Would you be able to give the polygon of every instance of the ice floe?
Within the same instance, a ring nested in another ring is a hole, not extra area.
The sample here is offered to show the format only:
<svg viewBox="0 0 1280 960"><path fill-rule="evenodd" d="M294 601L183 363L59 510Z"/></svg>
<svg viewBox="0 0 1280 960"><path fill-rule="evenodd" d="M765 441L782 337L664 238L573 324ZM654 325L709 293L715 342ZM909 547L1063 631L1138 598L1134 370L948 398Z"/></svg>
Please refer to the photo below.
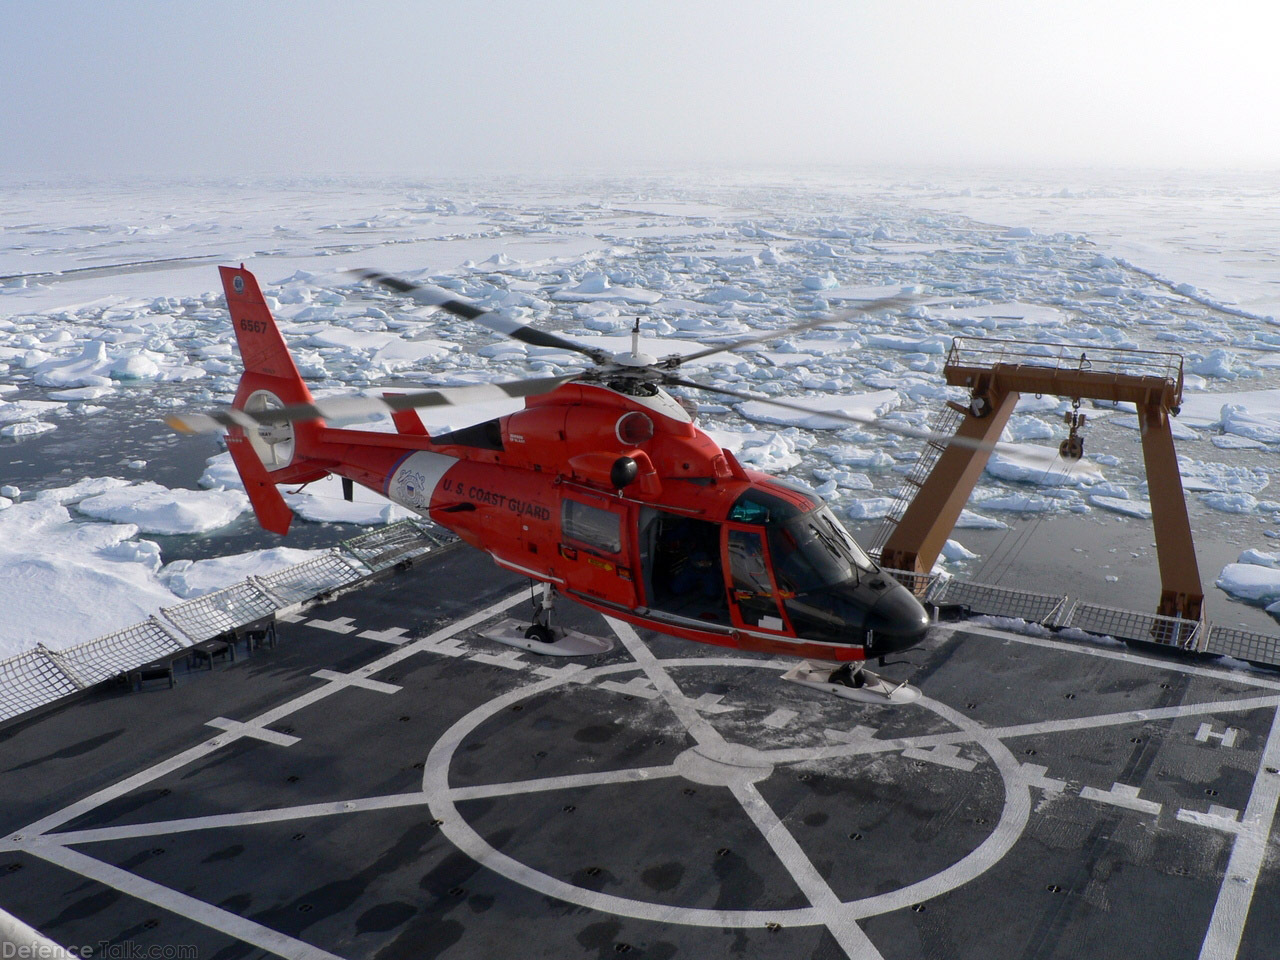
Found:
<svg viewBox="0 0 1280 960"><path fill-rule="evenodd" d="M1087 459L1068 461L1059 456L1057 449L1030 444L1010 444L998 443L986 466L986 473L1001 480L1028 483L1043 486L1089 486L1104 482L1105 478L1100 468Z"/></svg>
<svg viewBox="0 0 1280 960"><path fill-rule="evenodd" d="M1270 607L1274 604L1280 613L1280 569L1251 563L1235 563L1224 566L1216 582L1218 587L1234 597L1245 601Z"/></svg>
<svg viewBox="0 0 1280 960"><path fill-rule="evenodd" d="M886 389L874 392L847 396L811 395L800 398L788 398L788 402L798 402L817 411L828 411L858 418L879 419L900 405L901 398L896 390ZM806 413L785 409L760 401L748 401L737 405L738 412L748 419L762 422L828 430L843 429L851 426L848 422L816 413Z"/></svg>
<svg viewBox="0 0 1280 960"><path fill-rule="evenodd" d="M232 585L251 576L263 576L326 554L324 550L307 550L284 547L277 547L203 560L180 560L164 565L158 572L158 580L175 594L184 599L205 595Z"/></svg>
<svg viewBox="0 0 1280 960"><path fill-rule="evenodd" d="M136 525L141 532L165 535L205 533L227 525L249 508L248 498L242 493L229 491L170 489L150 480L117 488L81 500L75 506L81 514L99 519Z"/></svg>
<svg viewBox="0 0 1280 960"><path fill-rule="evenodd" d="M55 650L119 629L146 618L161 606L174 603L179 599L154 577L161 564L159 548L152 542L134 540L140 530L133 524L74 523L66 507L53 499L24 501L0 511L0 610L0 660L28 649L40 642Z"/></svg>

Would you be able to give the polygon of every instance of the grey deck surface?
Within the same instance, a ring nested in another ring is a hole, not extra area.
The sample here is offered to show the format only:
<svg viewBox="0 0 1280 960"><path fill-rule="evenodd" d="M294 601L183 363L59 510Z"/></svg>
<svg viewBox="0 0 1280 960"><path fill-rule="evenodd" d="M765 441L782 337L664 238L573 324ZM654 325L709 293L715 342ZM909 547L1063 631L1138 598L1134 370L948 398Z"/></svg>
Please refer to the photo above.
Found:
<svg viewBox="0 0 1280 960"><path fill-rule="evenodd" d="M866 707L779 681L785 665L623 628L562 602L562 622L620 640L612 654L585 661L547 660L476 638L471 622L527 611L527 588L474 551L456 548L282 626L278 647L208 671L179 669L176 689L106 690L0 735L0 906L66 945L188 946L202 960L260 956L370 958L600 957L1115 958L1274 958L1280 954L1280 848L1270 835L1280 788L1280 677L1107 647L1018 637L972 628L946 630L884 671L922 687L926 700L904 708Z"/></svg>

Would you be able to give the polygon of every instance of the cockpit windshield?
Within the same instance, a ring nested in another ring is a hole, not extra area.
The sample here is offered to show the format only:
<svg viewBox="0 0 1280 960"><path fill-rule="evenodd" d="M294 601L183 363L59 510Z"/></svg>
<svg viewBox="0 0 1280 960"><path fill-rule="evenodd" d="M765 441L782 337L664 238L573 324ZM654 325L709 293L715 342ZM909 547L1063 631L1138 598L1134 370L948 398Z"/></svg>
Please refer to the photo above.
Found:
<svg viewBox="0 0 1280 960"><path fill-rule="evenodd" d="M788 593L800 594L850 581L859 581L862 574L873 574L879 570L834 515L828 506L824 505L817 509L769 527L769 544L780 589Z"/></svg>

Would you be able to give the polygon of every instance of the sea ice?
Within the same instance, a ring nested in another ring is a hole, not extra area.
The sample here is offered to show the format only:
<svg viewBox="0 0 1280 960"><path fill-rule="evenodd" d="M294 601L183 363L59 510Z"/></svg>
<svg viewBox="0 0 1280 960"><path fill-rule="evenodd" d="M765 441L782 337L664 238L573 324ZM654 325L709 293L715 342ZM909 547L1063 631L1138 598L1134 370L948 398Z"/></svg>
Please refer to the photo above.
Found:
<svg viewBox="0 0 1280 960"><path fill-rule="evenodd" d="M0 429L0 436L15 438L23 438L30 437L53 431L57 429L55 424L39 421L25 421L7 425Z"/></svg>
<svg viewBox="0 0 1280 960"><path fill-rule="evenodd" d="M132 524L73 523L65 507L50 498L15 504L0 513L0 610L0 659L20 653L41 642L56 650L127 626L145 618L161 606L175 603L178 598L154 579L160 564L159 548L148 541L132 542L139 529Z"/></svg>
<svg viewBox="0 0 1280 960"><path fill-rule="evenodd" d="M111 477L85 478L70 485L44 489L35 494L35 500L63 504L72 504L85 498L94 496L129 485L130 481Z"/></svg>
<svg viewBox="0 0 1280 960"><path fill-rule="evenodd" d="M894 498L888 497L876 497L857 500L848 507L846 513L851 519L862 520L880 519L887 516L894 502Z"/></svg>
<svg viewBox="0 0 1280 960"><path fill-rule="evenodd" d="M955 525L955 529L1007 529L1007 524L994 518L989 518L965 508L961 513Z"/></svg>
<svg viewBox="0 0 1280 960"><path fill-rule="evenodd" d="M1200 499L1207 506L1215 510L1227 513L1243 514L1256 512L1259 502L1250 494L1240 493L1212 492L1203 495Z"/></svg>
<svg viewBox="0 0 1280 960"><path fill-rule="evenodd" d="M996 446L986 466L986 473L1005 481L1030 483L1042 486L1088 486L1103 482L1105 478L1098 467L1086 459L1071 461L1061 459L1056 448L1027 444L1016 445L1000 443Z"/></svg>
<svg viewBox="0 0 1280 960"><path fill-rule="evenodd" d="M979 558L979 555L969 550L957 541L949 539L945 542L941 552L943 557L947 560L953 562L963 562Z"/></svg>
<svg viewBox="0 0 1280 960"><path fill-rule="evenodd" d="M1266 605L1280 601L1280 569L1249 563L1233 563L1225 566L1216 582L1217 586L1234 597L1254 603Z"/></svg>
<svg viewBox="0 0 1280 960"><path fill-rule="evenodd" d="M881 418L899 405L902 400L896 390L885 389L876 392L844 396L816 395L806 396L802 400L803 405L817 411L829 411L868 420ZM738 412L747 419L770 423L806 427L810 429L842 429L851 426L845 421L823 416L819 413L804 413L775 406L762 401L748 401L737 405Z"/></svg>
<svg viewBox="0 0 1280 960"><path fill-rule="evenodd" d="M1280 552L1270 553L1255 549L1247 549L1240 554L1237 562L1243 564L1253 564L1267 567L1280 568Z"/></svg>
<svg viewBox="0 0 1280 960"><path fill-rule="evenodd" d="M214 592L252 576L263 576L288 566L294 565L316 557L326 555L327 551L278 547L196 561L179 559L159 569L158 578L170 591L182 598L191 598Z"/></svg>
<svg viewBox="0 0 1280 960"><path fill-rule="evenodd" d="M244 493L228 491L170 489L154 482L147 481L134 485L120 487L80 501L76 508L85 515L115 522L135 524L142 532L167 535L204 533L226 525L234 520L250 506Z"/></svg>
<svg viewBox="0 0 1280 960"><path fill-rule="evenodd" d="M1087 497L1089 503L1117 513L1142 519L1150 519L1152 515L1151 504L1147 501L1126 499L1098 494L1091 494Z"/></svg>

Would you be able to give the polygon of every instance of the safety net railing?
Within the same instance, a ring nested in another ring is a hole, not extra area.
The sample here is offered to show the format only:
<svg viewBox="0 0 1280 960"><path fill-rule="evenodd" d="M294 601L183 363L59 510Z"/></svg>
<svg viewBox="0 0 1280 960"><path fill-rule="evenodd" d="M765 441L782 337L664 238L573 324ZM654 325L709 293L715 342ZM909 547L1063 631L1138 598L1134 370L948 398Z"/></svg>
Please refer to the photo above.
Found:
<svg viewBox="0 0 1280 960"><path fill-rule="evenodd" d="M970 613L1019 619L1050 626L1065 605L1066 597L1039 593L1001 586L969 582L953 578L941 582L936 590L929 595L929 602L937 604L956 604L968 608Z"/></svg>
<svg viewBox="0 0 1280 960"><path fill-rule="evenodd" d="M343 542L340 548L376 573L391 568L397 564L426 554L456 539L453 534L429 522L414 520L405 520L380 529L374 530Z"/></svg>
<svg viewBox="0 0 1280 960"><path fill-rule="evenodd" d="M1268 635L1213 625L1208 630L1204 648L1206 652L1254 662L1270 664L1280 664L1280 636Z"/></svg>
<svg viewBox="0 0 1280 960"><path fill-rule="evenodd" d="M123 629L60 651L48 651L50 657L70 675L85 687L124 674L145 664L185 653L190 643L154 616Z"/></svg>
<svg viewBox="0 0 1280 960"><path fill-rule="evenodd" d="M272 616L279 606L252 578L218 591L188 600L174 606L162 608L160 612L194 642L200 642Z"/></svg>
<svg viewBox="0 0 1280 960"><path fill-rule="evenodd" d="M1175 646L1188 650L1200 650L1204 635L1204 623L1200 621L1164 616L1076 601L1059 622L1058 626L1076 628L1089 633L1127 640L1150 642Z"/></svg>
<svg viewBox="0 0 1280 960"><path fill-rule="evenodd" d="M75 693L83 687L60 668L43 644L34 649L0 661L0 721L8 720Z"/></svg>
<svg viewBox="0 0 1280 960"><path fill-rule="evenodd" d="M358 536L325 554L265 575L251 577L223 589L164 608L142 622L58 651L42 646L0 661L0 721L12 719L114 677L124 676L144 665L184 655L190 646L274 616L278 611L328 596L335 588L353 587L369 575L441 547L455 539L448 532L425 521L408 520Z"/></svg>
<svg viewBox="0 0 1280 960"><path fill-rule="evenodd" d="M252 578L255 584L283 608L305 602L327 592L360 581L365 575L337 551L332 552L269 574Z"/></svg>
<svg viewBox="0 0 1280 960"><path fill-rule="evenodd" d="M881 567L882 571L890 575L923 601L928 599L931 591L939 587L941 582L940 578L931 574Z"/></svg>

